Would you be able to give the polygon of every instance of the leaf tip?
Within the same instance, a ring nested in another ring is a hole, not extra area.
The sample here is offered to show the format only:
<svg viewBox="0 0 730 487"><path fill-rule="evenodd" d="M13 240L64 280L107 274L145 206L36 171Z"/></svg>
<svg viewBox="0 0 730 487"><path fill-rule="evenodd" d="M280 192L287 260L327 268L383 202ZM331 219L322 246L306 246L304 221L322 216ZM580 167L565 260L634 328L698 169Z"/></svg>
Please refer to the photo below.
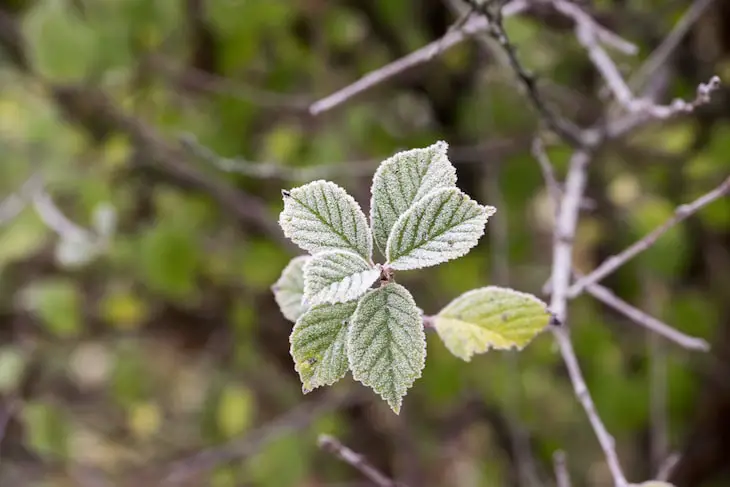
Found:
<svg viewBox="0 0 730 487"><path fill-rule="evenodd" d="M287 198L291 197L291 192L287 190L283 189L282 188L281 193L283 197L283 198Z"/></svg>

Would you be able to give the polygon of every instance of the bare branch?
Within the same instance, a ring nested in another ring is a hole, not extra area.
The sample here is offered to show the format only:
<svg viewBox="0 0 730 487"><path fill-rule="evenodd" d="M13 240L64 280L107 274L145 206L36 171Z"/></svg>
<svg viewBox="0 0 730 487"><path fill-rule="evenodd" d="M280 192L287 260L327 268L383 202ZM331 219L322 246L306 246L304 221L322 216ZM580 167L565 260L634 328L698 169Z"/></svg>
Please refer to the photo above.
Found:
<svg viewBox="0 0 730 487"><path fill-rule="evenodd" d="M667 481L670 477L674 468L682 457L679 453L671 453L662 463L659 468L656 476L656 480L661 481Z"/></svg>
<svg viewBox="0 0 730 487"><path fill-rule="evenodd" d="M619 254L609 258L589 274L575 282L568 290L567 294L568 298L573 298L579 295L588 285L598 282L616 270L635 256L651 247L663 234L676 225L699 211L706 206L715 201L730 194L730 176L717 187L691 203L679 206L675 211L674 215L663 224Z"/></svg>
<svg viewBox="0 0 730 487"><path fill-rule="evenodd" d="M330 110L346 102L352 98L370 89L415 66L431 61L435 56L457 45L476 33L485 31L489 25L485 18L474 18L469 21L460 29L452 30L441 38L428 44L412 53L369 73L357 81L326 97L310 105L309 114L318 115ZM503 8L503 16L508 17L522 12L529 6L527 0L513 0Z"/></svg>
<svg viewBox="0 0 730 487"><path fill-rule="evenodd" d="M687 335L679 331L656 318L648 314L624 301L607 288L596 283L586 286L586 291L595 298L618 311L636 323L661 336L689 350L707 351L711 348L705 340Z"/></svg>
<svg viewBox="0 0 730 487"><path fill-rule="evenodd" d="M323 450L334 455L357 470L379 487L405 487L386 476L369 463L365 457L353 451L345 446L334 437L327 435L320 435L318 441L319 447Z"/></svg>
<svg viewBox="0 0 730 487"><path fill-rule="evenodd" d="M559 450L553 454L553 461L557 487L571 487L571 482L569 474L566 463L566 456L563 451Z"/></svg>
<svg viewBox="0 0 730 487"><path fill-rule="evenodd" d="M560 326L554 326L552 330L569 374L576 395L586 413L603 451L614 482L615 487L628 487L615 448L615 441L606 429L596 410L594 403L585 382L572 345L566 324L567 312L567 292L571 277L573 241L576 232L580 203L586 184L586 169L592 157L591 153L585 150L579 150L574 153L571 159L564 197L561 204L554 235L552 278L552 294L550 302L550 308Z"/></svg>
<svg viewBox="0 0 730 487"><path fill-rule="evenodd" d="M77 225L65 216L55 204L49 194L45 191L39 188L32 196L34 207L39 216L46 225L57 233L60 237L70 240L82 240L92 242L96 240L96 236L87 230Z"/></svg>
<svg viewBox="0 0 730 487"><path fill-rule="evenodd" d="M493 11L489 2L481 2L477 0L466 0L472 8L480 13L487 21L486 33L497 42L504 52L511 67L525 91L531 103L548 127L555 132L566 142L576 147L583 147L585 143L581 129L570 121L559 116L549 109L539 92L535 77L524 68L518 58L515 46L510 41L502 23L502 11L498 8Z"/></svg>
<svg viewBox="0 0 730 487"><path fill-rule="evenodd" d="M371 176L380 161L374 159L333 164L320 164L316 166L300 168L286 166L270 162L254 162L239 158L228 158L222 157L210 149L200 144L192 134L182 134L179 139L182 145L196 157L225 172L234 173L253 178L262 179L276 179L288 181L309 181L341 174L360 176Z"/></svg>
<svg viewBox="0 0 730 487"><path fill-rule="evenodd" d="M657 71L662 66L667 62L671 55L677 48L689 30L699 19L709 7L713 4L715 0L698 0L693 2L677 23L671 32L651 54L643 64L629 78L628 85L636 89L640 89Z"/></svg>
<svg viewBox="0 0 730 487"><path fill-rule="evenodd" d="M562 191L555 175L554 169L547 155L547 153L543 143L540 137L536 136L533 140L532 147L532 153L534 157L538 162L552 202L554 206L554 211L557 216L562 195Z"/></svg>
<svg viewBox="0 0 730 487"><path fill-rule="evenodd" d="M24 182L19 191L10 195L0 203L0 225L10 222L20 214L24 210L32 196L34 194L41 183L39 175L34 175Z"/></svg>

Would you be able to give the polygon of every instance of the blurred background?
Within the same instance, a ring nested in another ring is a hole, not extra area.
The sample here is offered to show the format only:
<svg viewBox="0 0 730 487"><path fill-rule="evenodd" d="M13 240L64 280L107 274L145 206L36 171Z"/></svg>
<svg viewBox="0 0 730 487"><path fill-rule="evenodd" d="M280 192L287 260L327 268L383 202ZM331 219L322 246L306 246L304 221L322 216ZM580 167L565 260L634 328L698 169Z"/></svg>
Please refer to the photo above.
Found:
<svg viewBox="0 0 730 487"><path fill-rule="evenodd" d="M323 487L371 485L356 471L316 446L319 433L332 434L387 474L411 486L555 486L552 453L563 449L574 486L612 486L602 454L549 333L540 335L523 353L490 353L462 363L429 335L427 365L396 417L382 400L347 377L332 387L303 395L289 352L290 323L279 312L269 289L289 260L301 252L284 239L276 220L282 207L280 191L322 177L345 187L367 210L371 177L379 162L398 151L447 140L461 187L480 202L498 207L479 246L465 257L437 267L398 275L427 313L433 313L466 290L494 283L540 295L550 272L553 216L541 173L530 149L539 121L491 44L469 40L318 116L309 115L308 104L441 37L457 19L448 1L432 0L0 0L0 485L4 487L210 486ZM689 351L654 335L586 295L571 302L570 324L578 357L599 412L615 439L630 481L652 478L664 468L677 486L730 486L730 202L725 197L667 233L654 246L602 282L623 299L684 332L710 341L711 353ZM725 89L692 115L649 126L610 143L590 167L589 185L575 244L575 266L585 273L662 223L676 208L715 187L730 171L730 99ZM504 21L524 65L537 75L543 95L563 115L587 127L603 114L602 80L576 40L569 21L540 7ZM715 74L730 80L730 7L717 0L696 18L660 69L659 99L693 98L697 85ZM580 4L604 25L640 47L636 57L610 52L625 74L634 73L694 5L690 0L586 0ZM554 142L547 151L562 180L571 149Z"/></svg>

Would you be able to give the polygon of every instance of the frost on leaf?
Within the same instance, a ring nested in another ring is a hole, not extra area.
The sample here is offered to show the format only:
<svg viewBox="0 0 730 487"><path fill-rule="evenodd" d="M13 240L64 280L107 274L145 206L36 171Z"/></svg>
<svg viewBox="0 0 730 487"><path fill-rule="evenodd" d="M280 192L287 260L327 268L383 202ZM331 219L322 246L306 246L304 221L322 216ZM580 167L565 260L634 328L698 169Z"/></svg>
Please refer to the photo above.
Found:
<svg viewBox="0 0 730 487"><path fill-rule="evenodd" d="M350 368L355 379L370 387L384 399L398 415L403 397L421 373L425 365L426 349L425 335L419 311L410 293L402 286L396 283L390 283L382 287L368 292L359 302L351 323L348 338L348 353Z"/></svg>
<svg viewBox="0 0 730 487"><path fill-rule="evenodd" d="M318 387L333 384L345 375L348 367L347 348L347 337L348 323L357 305L355 301L333 305L327 304L314 306L298 319L294 327L290 339L290 351L295 363L295 369L299 373L303 386L303 392L306 393Z"/></svg>
<svg viewBox="0 0 730 487"><path fill-rule="evenodd" d="M505 288L489 286L466 292L451 302L434 317L434 326L439 336L452 354L466 361L470 361L472 356L477 353L485 353L491 348L504 350L514 348L521 350L539 333L548 325L551 317L545 303L532 295Z"/></svg>
<svg viewBox="0 0 730 487"><path fill-rule="evenodd" d="M345 251L328 251L316 255L304 266L304 296L306 301L311 304L344 302L352 300L364 294L380 276L380 266L373 267L361 257L353 253Z"/></svg>
<svg viewBox="0 0 730 487"><path fill-rule="evenodd" d="M374 240L381 252L385 253L389 234L398 217L408 210L414 203L433 190L441 188L454 187L457 179L455 169L448 159L447 154L448 146L446 142L440 141L426 148L409 150L398 153L387 159L380 165L373 178L370 214Z"/></svg>
<svg viewBox="0 0 730 487"><path fill-rule="evenodd" d="M369 261L372 253L372 239L366 216L357 203L344 189L331 182L318 180L282 193L284 198L284 208L280 215L279 222L286 236L303 249L313 254L329 250L350 250Z"/></svg>
<svg viewBox="0 0 730 487"><path fill-rule="evenodd" d="M387 245L387 256L390 267L396 270L404 270L428 267L448 261L465 255L477 244L479 239L484 233L485 226L489 217L497 211L494 207L481 205L456 188L446 188L431 192L400 217L392 228Z"/></svg>
<svg viewBox="0 0 730 487"><path fill-rule="evenodd" d="M630 483L631 487L675 487L674 485L666 482L653 480L654 481L649 481L638 484L631 484Z"/></svg>
<svg viewBox="0 0 730 487"><path fill-rule="evenodd" d="M283 315L289 320L294 322L306 311L307 307L303 303L303 295L304 285L303 270L304 264L312 257L308 256L298 256L291 260L284 269L280 277L272 287L275 299Z"/></svg>

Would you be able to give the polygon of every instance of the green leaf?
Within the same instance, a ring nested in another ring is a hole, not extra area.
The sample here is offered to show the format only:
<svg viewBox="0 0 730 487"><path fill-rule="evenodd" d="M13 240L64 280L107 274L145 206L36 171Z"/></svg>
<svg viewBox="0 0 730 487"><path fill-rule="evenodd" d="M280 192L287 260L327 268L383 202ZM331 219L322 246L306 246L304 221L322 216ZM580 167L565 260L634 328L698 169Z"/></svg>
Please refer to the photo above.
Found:
<svg viewBox="0 0 730 487"><path fill-rule="evenodd" d="M295 363L295 368L300 376L305 394L318 387L333 384L345 375L348 367L347 348L347 336L348 324L357 306L356 302L352 301L347 303L317 305L313 307L297 320L290 337L290 351Z"/></svg>
<svg viewBox="0 0 730 487"><path fill-rule="evenodd" d="M477 353L485 353L491 348L504 350L514 348L520 351L549 324L551 316L545 303L532 295L506 288L490 286L467 292L453 300L434 317L434 326L439 336L452 354L466 361L470 361L472 356Z"/></svg>
<svg viewBox="0 0 730 487"><path fill-rule="evenodd" d="M82 325L83 296L79 291L74 281L64 278L49 278L44 280L37 281L30 284L23 290L22 301L27 309L37 315L50 332L59 337L67 338L75 335L80 332Z"/></svg>
<svg viewBox="0 0 730 487"><path fill-rule="evenodd" d="M447 188L431 192L400 217L392 228L387 245L387 256L390 267L397 270L407 270L433 266L465 255L476 245L483 234L488 218L497 211L494 207L481 205L456 188Z"/></svg>
<svg viewBox="0 0 730 487"><path fill-rule="evenodd" d="M400 410L403 398L416 379L420 377L425 364L426 350L425 334L420 313L413 298L406 288L396 283L390 283L381 288L368 292L359 302L351 323L348 338L348 356L353 378L370 387L384 399L397 415Z"/></svg>
<svg viewBox="0 0 730 487"><path fill-rule="evenodd" d="M328 181L318 180L288 191L283 191L284 201L284 209L280 215L279 222L286 236L303 249L313 253L331 250L349 250L370 261L372 253L372 236L365 216L358 204L344 189Z"/></svg>
<svg viewBox="0 0 730 487"><path fill-rule="evenodd" d="M448 159L447 155L448 143L440 141L426 148L409 150L398 153L387 159L379 166L373 178L370 215L374 239L379 249L385 254L388 237L393 226L400 216L404 213L415 203L433 190L455 186L457 178L455 169Z"/></svg>
<svg viewBox="0 0 730 487"><path fill-rule="evenodd" d="M50 81L63 82L79 81L88 75L98 55L97 35L90 25L86 23L61 0L44 0L37 2L24 18L22 29L27 41L29 56L34 66L42 77Z"/></svg>
<svg viewBox="0 0 730 487"><path fill-rule="evenodd" d="M281 275L272 288L276 301L283 315L290 321L295 322L307 309L303 302L304 283L303 272L304 264L312 257L308 256L298 256L291 260L284 269Z"/></svg>
<svg viewBox="0 0 730 487"><path fill-rule="evenodd" d="M380 276L380 266L372 266L361 257L350 252L340 251L331 251L318 254L308 261L304 267L304 299L310 304L346 302L357 298L364 294Z"/></svg>

